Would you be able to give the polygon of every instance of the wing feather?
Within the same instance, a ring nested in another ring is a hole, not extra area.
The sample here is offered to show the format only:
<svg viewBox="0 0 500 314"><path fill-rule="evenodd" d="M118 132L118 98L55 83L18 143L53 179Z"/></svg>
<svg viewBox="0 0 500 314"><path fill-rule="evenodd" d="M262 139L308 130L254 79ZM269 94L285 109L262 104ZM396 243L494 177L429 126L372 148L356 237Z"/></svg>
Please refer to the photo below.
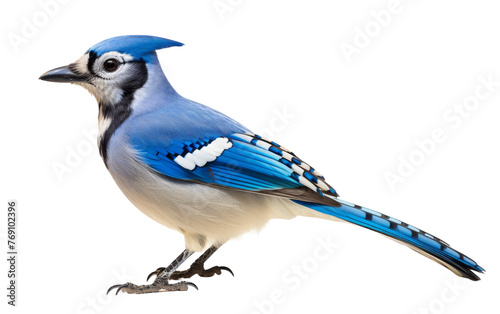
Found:
<svg viewBox="0 0 500 314"><path fill-rule="evenodd" d="M222 187L292 199L336 206L341 206L333 199L338 196L336 192L315 169L311 167L290 151L273 142L251 133L237 133L226 136L200 139L176 140L165 146L158 143L135 147L144 162L157 172L168 177L199 182L206 184L215 184Z"/></svg>

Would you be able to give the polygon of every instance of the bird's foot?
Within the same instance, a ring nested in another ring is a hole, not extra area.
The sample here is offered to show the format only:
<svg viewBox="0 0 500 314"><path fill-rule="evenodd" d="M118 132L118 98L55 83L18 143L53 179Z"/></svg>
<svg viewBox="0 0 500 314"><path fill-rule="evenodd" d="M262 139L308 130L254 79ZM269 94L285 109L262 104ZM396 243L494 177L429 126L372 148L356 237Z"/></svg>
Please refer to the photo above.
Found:
<svg viewBox="0 0 500 314"><path fill-rule="evenodd" d="M181 291L188 291L189 286L193 287L198 290L198 287L194 284L190 282L183 281L173 284L168 283L169 278L159 277L152 284L148 285L136 285L132 283L121 284L112 286L108 289L107 294L116 288L116 295L121 291L130 294L140 294L160 292Z"/></svg>
<svg viewBox="0 0 500 314"><path fill-rule="evenodd" d="M203 264L199 265L192 265L189 269L182 271L176 271L171 275L171 279L177 280L183 278L190 278L196 274L202 277L211 277L215 275L221 275L223 270L229 272L234 278L234 274L230 268L223 266L215 266L208 269L205 269Z"/></svg>
<svg viewBox="0 0 500 314"><path fill-rule="evenodd" d="M170 277L170 279L175 280L186 278L190 278L196 274L202 277L211 277L215 275L215 274L220 275L223 270L229 272L234 278L234 274L230 268L223 266L215 266L208 269L204 269L204 264L195 262L191 265L189 269L182 271L175 271ZM146 280L149 280L153 275L157 275L156 276L166 269L163 267L161 267L154 271L155 272L150 273Z"/></svg>

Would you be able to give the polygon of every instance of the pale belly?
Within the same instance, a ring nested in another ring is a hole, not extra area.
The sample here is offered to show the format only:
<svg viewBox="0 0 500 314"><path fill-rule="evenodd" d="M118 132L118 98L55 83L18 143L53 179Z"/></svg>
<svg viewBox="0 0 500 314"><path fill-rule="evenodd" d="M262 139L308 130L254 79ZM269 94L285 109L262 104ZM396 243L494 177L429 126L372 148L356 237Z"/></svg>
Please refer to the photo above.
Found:
<svg viewBox="0 0 500 314"><path fill-rule="evenodd" d="M220 245L228 240L252 229L258 229L265 225L270 219L277 218L291 219L301 212L305 208L286 199L246 192L237 191L174 179L156 174L134 158L132 153L123 150L120 154L115 154L108 161L109 171L122 191L133 204L146 215L163 225L183 233L186 240L186 248L195 251L203 250L207 245Z"/></svg>

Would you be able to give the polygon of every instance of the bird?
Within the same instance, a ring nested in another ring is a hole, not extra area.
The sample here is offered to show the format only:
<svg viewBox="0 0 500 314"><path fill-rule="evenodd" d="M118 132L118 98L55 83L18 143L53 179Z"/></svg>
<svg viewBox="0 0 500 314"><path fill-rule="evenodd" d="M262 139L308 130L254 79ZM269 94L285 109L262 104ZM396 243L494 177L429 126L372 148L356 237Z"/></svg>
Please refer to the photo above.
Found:
<svg viewBox="0 0 500 314"><path fill-rule="evenodd" d="M145 35L124 35L103 40L90 48L75 62L46 72L38 78L45 81L76 84L85 88L96 98L98 105L98 149L107 169L118 186L132 204L155 221L182 234L185 240L185 249L170 265L153 270L147 278L156 277L151 284L138 285L130 282L112 286L107 290L132 294L179 291L198 288L193 282L182 280L193 276L210 277L225 271L234 275L231 269L225 266L205 267L205 263L224 243L248 231L261 229L270 219L289 219L299 216L346 222L372 230L408 247L447 268L457 275L474 281L481 280L475 272L484 273L484 269L469 257L452 248L444 241L418 228L392 217L362 206L342 200L323 175L288 149L271 140L262 137L219 111L181 96L172 86L162 70L157 53L160 49L184 46L179 42L160 37ZM203 252L185 271L177 270L194 252Z"/></svg>

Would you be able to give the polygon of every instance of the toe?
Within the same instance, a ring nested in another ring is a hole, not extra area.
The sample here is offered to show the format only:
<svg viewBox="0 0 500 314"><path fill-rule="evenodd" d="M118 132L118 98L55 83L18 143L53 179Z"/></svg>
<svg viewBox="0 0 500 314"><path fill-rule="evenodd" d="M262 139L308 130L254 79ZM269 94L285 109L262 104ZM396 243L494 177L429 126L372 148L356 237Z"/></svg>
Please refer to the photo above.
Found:
<svg viewBox="0 0 500 314"><path fill-rule="evenodd" d="M125 286L127 286L127 284L117 284L119 285L114 285L112 286L108 289L106 294L109 294L113 289L117 288L116 295L117 295L120 290Z"/></svg>

